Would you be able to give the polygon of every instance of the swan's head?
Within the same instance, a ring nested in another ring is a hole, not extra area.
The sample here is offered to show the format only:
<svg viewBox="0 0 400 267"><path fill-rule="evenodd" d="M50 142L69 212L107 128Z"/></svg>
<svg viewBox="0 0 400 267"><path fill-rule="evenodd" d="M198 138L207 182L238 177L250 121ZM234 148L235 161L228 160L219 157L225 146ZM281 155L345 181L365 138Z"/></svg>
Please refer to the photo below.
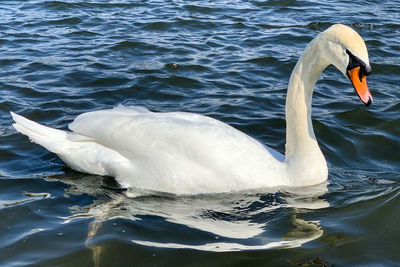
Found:
<svg viewBox="0 0 400 267"><path fill-rule="evenodd" d="M320 43L326 46L321 49L325 54L324 56L337 68L346 76L349 78L363 103L368 106L372 103L373 98L367 86L366 78L371 72L366 45L360 35L355 31L349 27L341 24L337 24L332 26L322 33L321 32L320 37L326 40Z"/></svg>

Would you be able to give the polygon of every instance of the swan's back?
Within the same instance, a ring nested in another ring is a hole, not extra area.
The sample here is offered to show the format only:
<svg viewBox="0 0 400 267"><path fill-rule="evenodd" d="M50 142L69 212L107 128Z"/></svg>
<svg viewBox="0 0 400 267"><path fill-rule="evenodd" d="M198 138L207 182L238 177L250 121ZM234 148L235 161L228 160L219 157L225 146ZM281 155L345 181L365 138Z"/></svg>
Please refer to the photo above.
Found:
<svg viewBox="0 0 400 267"><path fill-rule="evenodd" d="M181 112L163 113L154 113L143 108L118 106L117 108L86 113L79 116L68 126L73 132L94 140L98 143L119 153L131 163L130 169L120 170L116 177L125 185L140 188L179 193L196 193L215 192L250 189L258 187L275 185L277 181L273 181L275 174L282 173L283 163L283 156L275 151L266 149L261 143L228 125L217 120L201 115Z"/></svg>

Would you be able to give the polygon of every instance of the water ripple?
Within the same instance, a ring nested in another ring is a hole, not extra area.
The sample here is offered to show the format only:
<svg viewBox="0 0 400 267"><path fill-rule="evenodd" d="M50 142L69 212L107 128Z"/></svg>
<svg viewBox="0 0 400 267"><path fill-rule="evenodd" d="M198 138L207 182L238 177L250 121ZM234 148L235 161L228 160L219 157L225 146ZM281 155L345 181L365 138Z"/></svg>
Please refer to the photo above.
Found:
<svg viewBox="0 0 400 267"><path fill-rule="evenodd" d="M399 9L392 1L327 1L323 2L286 0L216 1L56 1L37 0L24 2L6 1L0 9L0 64L1 80L0 117L0 217L0 264L6 266L37 265L88 265L95 266L128 265L134 262L138 265L192 265L194 257L201 266L246 265L269 265L273 266L322 264L331 265L394 265L399 264L397 224L399 220L400 102L398 53ZM155 111L186 111L199 113L223 120L280 152L284 152L285 122L284 109L287 84L291 72L304 47L314 36L335 23L345 23L356 29L366 41L373 72L367 80L375 101L368 109L362 106L348 80L331 66L326 70L317 84L313 99L313 122L317 138L329 165L330 173L328 191L306 188L293 193L290 189L207 196L185 197L153 194L132 199L110 178L84 175L71 171L55 156L14 131L9 111L15 111L41 123L63 129L80 113L124 104L144 106Z"/></svg>

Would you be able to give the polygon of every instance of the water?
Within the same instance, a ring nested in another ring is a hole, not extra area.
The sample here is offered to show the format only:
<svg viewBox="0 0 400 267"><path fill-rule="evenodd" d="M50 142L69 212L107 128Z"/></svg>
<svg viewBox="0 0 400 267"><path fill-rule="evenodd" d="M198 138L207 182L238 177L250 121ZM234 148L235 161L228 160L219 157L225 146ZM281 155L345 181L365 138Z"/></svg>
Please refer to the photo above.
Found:
<svg viewBox="0 0 400 267"><path fill-rule="evenodd" d="M306 266L400 265L399 231L400 189L400 118L399 55L400 7L395 1L202 1L37 1L3 1L0 6L0 91L1 138L0 146L0 266L36 265L40 266ZM367 80L375 101L368 109L359 100L347 79L331 66L326 70L319 81L313 99L313 121L316 135L329 166L329 185L326 194L314 194L315 188L302 189L303 195L288 191L268 191L186 197L159 195L128 198L112 178L87 175L70 170L54 155L29 141L11 127L10 110L47 125L65 129L75 116L83 112L113 107L119 104L140 105L156 111L190 111L214 117L232 125L283 153L285 128L284 113L285 93L290 73L305 46L316 35L334 23L343 23L351 26L363 36L369 50L373 73Z"/></svg>

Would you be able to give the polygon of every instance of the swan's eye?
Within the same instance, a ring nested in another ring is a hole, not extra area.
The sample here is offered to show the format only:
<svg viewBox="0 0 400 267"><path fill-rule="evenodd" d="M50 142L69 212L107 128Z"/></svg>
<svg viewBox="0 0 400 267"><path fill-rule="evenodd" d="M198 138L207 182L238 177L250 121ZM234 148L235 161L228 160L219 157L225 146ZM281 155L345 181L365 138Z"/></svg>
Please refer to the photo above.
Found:
<svg viewBox="0 0 400 267"><path fill-rule="evenodd" d="M359 76L361 82L363 77L367 76L371 74L371 67L366 65L362 60L353 54L348 50L346 50L346 52L349 56L349 63L347 67L347 71L351 70L357 67L360 67Z"/></svg>

